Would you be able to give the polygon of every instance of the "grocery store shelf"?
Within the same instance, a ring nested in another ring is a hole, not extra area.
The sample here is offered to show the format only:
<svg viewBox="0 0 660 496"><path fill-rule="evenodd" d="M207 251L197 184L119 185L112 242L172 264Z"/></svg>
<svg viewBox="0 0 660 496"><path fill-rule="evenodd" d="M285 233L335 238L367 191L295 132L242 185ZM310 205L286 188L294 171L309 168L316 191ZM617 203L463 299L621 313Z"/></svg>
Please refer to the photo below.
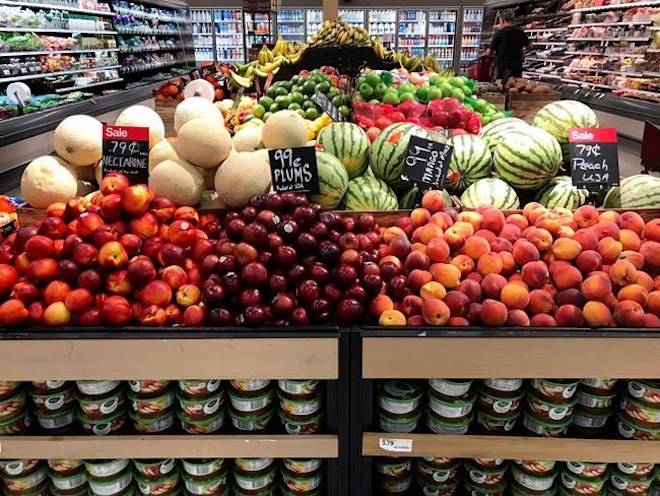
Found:
<svg viewBox="0 0 660 496"><path fill-rule="evenodd" d="M561 78L561 81L566 83L579 85L580 86L588 86L594 88L608 89L612 90L613 89L617 89L618 87L596 83L586 81L576 80L565 78Z"/></svg>
<svg viewBox="0 0 660 496"><path fill-rule="evenodd" d="M176 30L152 30L144 31L146 30L126 29L118 30L118 34L123 35L133 35L156 36L175 36L181 34Z"/></svg>
<svg viewBox="0 0 660 496"><path fill-rule="evenodd" d="M524 74L528 74L539 77L544 77L550 79L561 79L561 76L554 74L552 74L540 72L528 70L524 70Z"/></svg>
<svg viewBox="0 0 660 496"><path fill-rule="evenodd" d="M646 121L660 126L660 105L655 103L635 99L600 93L597 96L587 95L572 88L567 87L562 90L561 95L563 99L569 99L578 100L588 105L595 110L623 116L641 121Z"/></svg>
<svg viewBox="0 0 660 496"><path fill-rule="evenodd" d="M278 20L277 23L280 24L304 24L304 20Z"/></svg>
<svg viewBox="0 0 660 496"><path fill-rule="evenodd" d="M567 41L570 42L616 42L620 41L637 42L642 42L650 40L650 36L646 37L631 37L609 38L568 38Z"/></svg>
<svg viewBox="0 0 660 496"><path fill-rule="evenodd" d="M645 441L524 437L516 436L443 435L425 434L396 434L367 432L363 434L362 452L363 456L393 456L392 452L380 448L381 440L409 440L411 451L395 453L399 455L422 457L477 458L531 459L565 461L580 460L588 460L592 462L603 462L656 463L660 462L660 442Z"/></svg>
<svg viewBox="0 0 660 496"><path fill-rule="evenodd" d="M561 46L566 44L566 41L560 41L562 42L556 41L534 41L530 43L531 45L546 46Z"/></svg>
<svg viewBox="0 0 660 496"><path fill-rule="evenodd" d="M652 1L633 2L629 3L613 4L591 7L580 8L571 10L570 13L583 12L592 12L608 10L618 10L616 9L627 10L632 8L643 7L649 7L660 6L660 0L650 0Z"/></svg>
<svg viewBox="0 0 660 496"><path fill-rule="evenodd" d="M552 59L548 58L548 59L543 58L525 57L526 62L527 61L531 61L547 63L564 63L566 59Z"/></svg>
<svg viewBox="0 0 660 496"><path fill-rule="evenodd" d="M66 71L43 73L22 76L18 76L5 78L0 78L0 83L7 83L15 81L22 81L26 80L39 79L43 78L88 72L94 72L98 71L116 69L122 66L118 65L112 65L110 66L89 68Z"/></svg>
<svg viewBox="0 0 660 496"><path fill-rule="evenodd" d="M567 55L575 55L598 56L608 58L635 58L644 57L644 53L602 53L583 51L568 51L564 53Z"/></svg>
<svg viewBox="0 0 660 496"><path fill-rule="evenodd" d="M568 28L566 27L560 27L556 28L546 28L526 29L524 31L525 33L542 32L559 32L564 31Z"/></svg>
<svg viewBox="0 0 660 496"><path fill-rule="evenodd" d="M54 91L58 94L66 93L74 91L78 91L86 88L95 87L112 84L123 81L123 78L117 78L115 79L102 81L83 85L75 85L71 87L67 88L59 88Z"/></svg>
<svg viewBox="0 0 660 496"><path fill-rule="evenodd" d="M169 17L161 16L157 14L150 14L133 10L120 8L117 11L121 14L125 15L129 15L136 18L143 18L153 20L157 20L161 22L166 22L179 23L186 24L191 22L184 18Z"/></svg>
<svg viewBox="0 0 660 496"><path fill-rule="evenodd" d="M482 378L487 377L520 378L549 377L556 378L591 377L652 378L660 376L660 363L657 359L660 349L660 335L653 332L635 332L628 330L619 332L540 330L522 331L492 330L479 331L426 329L418 330L362 330L362 347L363 353L362 376L367 379L440 377L447 378Z"/></svg>
<svg viewBox="0 0 660 496"><path fill-rule="evenodd" d="M453 44L449 45L428 45L428 48L450 48L454 46Z"/></svg>
<svg viewBox="0 0 660 496"><path fill-rule="evenodd" d="M119 48L96 48L94 49L87 49L65 50L46 50L34 51L12 52L4 52L0 53L0 57L32 56L44 55L67 54L77 54L99 52L115 52L119 51Z"/></svg>
<svg viewBox="0 0 660 496"><path fill-rule="evenodd" d="M56 33L79 34L111 35L117 34L117 31L109 30L105 31L89 30L65 29L32 28L24 27L13 27L9 28L5 27L0 28L0 32L22 32L45 33Z"/></svg>
<svg viewBox="0 0 660 496"><path fill-rule="evenodd" d="M33 436L0 437L0 459L27 459L82 458L89 459L122 458L138 459L149 458L251 458L255 457L334 458L338 457L338 437L334 435L159 435L134 436L115 435L111 436Z"/></svg>
<svg viewBox="0 0 660 496"><path fill-rule="evenodd" d="M633 21L623 22L625 21L619 22L601 22L585 23L571 24L567 27L572 28L588 27L595 26L619 26L642 25L647 25L653 23L652 19L647 21Z"/></svg>
<svg viewBox="0 0 660 496"><path fill-rule="evenodd" d="M163 47L146 47L142 48L140 47L123 47L119 49L122 53L138 53L153 52L166 51L181 50L184 48L178 44L177 46ZM198 46L193 48L199 48Z"/></svg>
<svg viewBox="0 0 660 496"><path fill-rule="evenodd" d="M25 2L4 0L0 0L0 5L4 5L36 8L41 9L54 9L86 14L104 16L112 16L115 14L110 11L101 11L72 7L64 5L48 4L43 4L31 2Z"/></svg>
<svg viewBox="0 0 660 496"><path fill-rule="evenodd" d="M633 72L610 70L595 68L586 68L571 66L565 66L564 69L567 70L574 70L584 72L592 72L610 74L614 74L635 77L643 77L643 74L638 72Z"/></svg>

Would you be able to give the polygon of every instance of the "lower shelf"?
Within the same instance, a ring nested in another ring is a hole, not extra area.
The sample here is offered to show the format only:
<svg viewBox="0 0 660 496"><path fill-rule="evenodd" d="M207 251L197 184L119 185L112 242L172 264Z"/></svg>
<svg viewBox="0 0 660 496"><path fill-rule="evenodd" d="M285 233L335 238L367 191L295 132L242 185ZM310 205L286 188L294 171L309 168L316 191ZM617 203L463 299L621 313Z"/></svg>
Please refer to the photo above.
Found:
<svg viewBox="0 0 660 496"><path fill-rule="evenodd" d="M460 458L492 458L603 462L660 463L660 441L594 440L586 439L546 438L507 436L451 435L415 434L363 433L362 454L366 456L408 456L421 457L426 456Z"/></svg>
<svg viewBox="0 0 660 496"><path fill-rule="evenodd" d="M338 458L338 435L314 435L302 436L280 435L206 435L196 436L174 435L151 435L149 436L110 436L106 437L86 436L14 436L0 437L0 459L53 459L57 458L92 459L119 458L141 459L146 458L253 458L259 457L276 458Z"/></svg>

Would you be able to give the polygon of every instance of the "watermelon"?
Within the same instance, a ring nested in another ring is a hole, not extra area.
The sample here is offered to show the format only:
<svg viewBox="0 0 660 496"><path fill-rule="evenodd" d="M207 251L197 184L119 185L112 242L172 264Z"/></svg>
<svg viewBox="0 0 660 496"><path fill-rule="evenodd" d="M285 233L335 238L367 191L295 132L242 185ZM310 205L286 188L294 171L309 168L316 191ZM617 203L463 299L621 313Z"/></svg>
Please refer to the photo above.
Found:
<svg viewBox="0 0 660 496"><path fill-rule="evenodd" d="M560 100L546 105L539 110L533 120L531 125L545 130L555 137L561 145L564 156L568 160L568 130L571 128L590 128L599 127L599 123L596 115L594 111L586 105L578 101L572 100Z"/></svg>
<svg viewBox="0 0 660 496"><path fill-rule="evenodd" d="M603 206L607 208L655 208L660 207L660 178L655 176L638 174L622 179L619 186L611 188L605 197Z"/></svg>
<svg viewBox="0 0 660 496"><path fill-rule="evenodd" d="M466 188L478 180L490 176L492 171L492 156L487 144L484 140L476 136L470 135L459 135L450 139L449 143L453 146L453 149L445 182L446 186L455 191L461 192Z"/></svg>
<svg viewBox="0 0 660 496"><path fill-rule="evenodd" d="M519 199L515 191L510 185L498 178L486 178L478 181L473 184L464 191L460 198L462 203L467 207L472 208L477 208L480 206L491 206L502 209L517 209L520 205Z"/></svg>
<svg viewBox="0 0 660 496"><path fill-rule="evenodd" d="M440 141L440 137L436 136L432 138L428 131L421 127L410 123L395 123L385 128L372 144L369 151L369 160L370 166L375 176L384 181L390 186L394 188L405 188L409 184L402 180L401 176L403 169L403 159L407 151L410 138L412 134L429 139L434 139Z"/></svg>
<svg viewBox="0 0 660 496"><path fill-rule="evenodd" d="M383 181L374 177L361 176L350 181L343 202L347 210L379 211L390 210L394 210L398 208L397 197L390 187Z"/></svg>
<svg viewBox="0 0 660 496"><path fill-rule="evenodd" d="M557 172L562 160L562 153L560 145L552 135L541 129L528 126L527 128L508 132L505 140L501 141L494 149L494 169L500 177L514 187L527 190L536 189L549 181Z"/></svg>
<svg viewBox="0 0 660 496"><path fill-rule="evenodd" d="M572 179L567 176L557 176L550 181L537 197L537 201L546 207L551 209L556 208L565 208L573 210L587 202L589 192L585 189L579 189L572 184Z"/></svg>
<svg viewBox="0 0 660 496"><path fill-rule="evenodd" d="M343 164L347 172L350 179L352 179L363 174L368 164L368 153L370 142L366 133L362 128L355 124L346 122L338 122L330 125L321 130L317 139L317 144L322 145L324 151L333 155L339 159Z"/></svg>
<svg viewBox="0 0 660 496"><path fill-rule="evenodd" d="M508 117L498 119L483 127L479 133L479 137L485 141L491 149L504 139L510 131L517 130L523 128L530 127L526 122L520 119Z"/></svg>
<svg viewBox="0 0 660 496"><path fill-rule="evenodd" d="M319 194L311 195L310 199L327 209L337 208L348 186L349 179L348 174L340 160L329 153L316 151L316 155L319 181Z"/></svg>

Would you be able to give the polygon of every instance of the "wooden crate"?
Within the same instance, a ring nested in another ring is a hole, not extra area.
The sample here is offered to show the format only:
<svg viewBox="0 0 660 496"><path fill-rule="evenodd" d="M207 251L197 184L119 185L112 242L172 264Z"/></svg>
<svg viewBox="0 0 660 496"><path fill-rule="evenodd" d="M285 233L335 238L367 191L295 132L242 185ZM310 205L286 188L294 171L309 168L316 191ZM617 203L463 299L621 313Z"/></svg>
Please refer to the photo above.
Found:
<svg viewBox="0 0 660 496"><path fill-rule="evenodd" d="M493 104L499 110L506 110L506 97L508 96L502 93L488 92L479 95L479 97L484 99Z"/></svg>
<svg viewBox="0 0 660 496"><path fill-rule="evenodd" d="M545 105L556 101L560 99L560 92L554 92L539 94L512 94L509 96L510 100L510 109L512 112L514 117L520 118L531 124L532 121L537 112Z"/></svg>
<svg viewBox="0 0 660 496"><path fill-rule="evenodd" d="M174 115L176 106L181 102L174 100L161 100L155 99L155 110L162 120L165 127L165 137L174 137L176 133L174 129Z"/></svg>

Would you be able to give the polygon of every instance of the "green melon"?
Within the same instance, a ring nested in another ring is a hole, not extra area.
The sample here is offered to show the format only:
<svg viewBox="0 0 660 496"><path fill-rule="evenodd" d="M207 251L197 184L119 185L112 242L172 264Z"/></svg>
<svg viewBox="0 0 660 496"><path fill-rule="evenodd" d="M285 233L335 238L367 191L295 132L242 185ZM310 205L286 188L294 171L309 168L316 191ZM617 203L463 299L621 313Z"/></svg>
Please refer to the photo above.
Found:
<svg viewBox="0 0 660 496"><path fill-rule="evenodd" d="M504 140L509 132L523 128L529 127L529 125L524 121L518 118L507 117L498 119L490 123L482 128L479 133L479 137L485 141L491 149Z"/></svg>
<svg viewBox="0 0 660 496"><path fill-rule="evenodd" d="M349 180L348 174L340 160L329 153L316 151L316 155L319 181L319 194L311 195L310 199L327 209L332 209L338 206L347 189Z"/></svg>
<svg viewBox="0 0 660 496"><path fill-rule="evenodd" d="M333 155L339 159L343 164L347 172L350 179L352 179L363 174L368 165L368 152L370 143L367 135L364 130L355 124L344 122L334 123L324 128L319 134L316 142L322 146L324 151Z"/></svg>
<svg viewBox="0 0 660 496"><path fill-rule="evenodd" d="M520 207L519 199L515 191L510 185L498 178L486 178L478 181L473 184L464 191L460 198L462 203L467 207L472 208L477 208L481 206L491 206L502 209L516 209Z"/></svg>
<svg viewBox="0 0 660 496"><path fill-rule="evenodd" d="M656 208L660 207L660 178L649 175L638 174L622 179L619 186L611 188L605 197L603 206L607 208Z"/></svg>
<svg viewBox="0 0 660 496"><path fill-rule="evenodd" d="M582 102L571 100L560 100L546 105L539 110L533 120L532 125L545 130L555 137L561 145L564 156L568 160L568 130L571 128L590 128L599 127L599 123L596 115L594 111Z"/></svg>
<svg viewBox="0 0 660 496"><path fill-rule="evenodd" d="M572 179L567 176L557 176L550 181L537 197L537 201L546 207L551 209L556 208L565 208L573 210L587 202L589 192L585 189L579 189L572 184Z"/></svg>
<svg viewBox="0 0 660 496"><path fill-rule="evenodd" d="M461 192L479 179L485 178L490 176L492 171L492 155L486 142L482 139L476 136L470 135L457 135L449 141L453 148L448 171L445 181L445 185L450 189L456 191Z"/></svg>
<svg viewBox="0 0 660 496"><path fill-rule="evenodd" d="M347 210L372 211L377 211L394 210L398 208L398 203L396 195L390 187L383 181L374 177L362 176L349 181L343 204Z"/></svg>

